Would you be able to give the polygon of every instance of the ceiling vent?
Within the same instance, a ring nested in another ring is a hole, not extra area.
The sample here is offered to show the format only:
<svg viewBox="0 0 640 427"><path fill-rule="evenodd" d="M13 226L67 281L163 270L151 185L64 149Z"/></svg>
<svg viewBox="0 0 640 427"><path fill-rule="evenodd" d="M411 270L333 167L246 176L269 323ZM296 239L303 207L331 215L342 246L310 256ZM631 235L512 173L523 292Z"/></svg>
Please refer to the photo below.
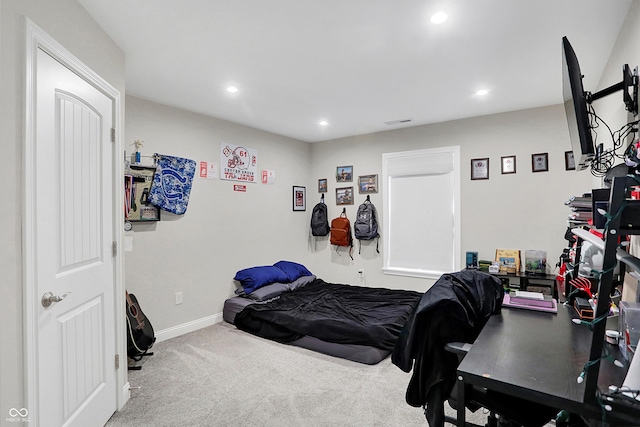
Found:
<svg viewBox="0 0 640 427"><path fill-rule="evenodd" d="M387 125L395 125L408 123L412 121L412 119L402 119L398 120L386 121L384 123Z"/></svg>

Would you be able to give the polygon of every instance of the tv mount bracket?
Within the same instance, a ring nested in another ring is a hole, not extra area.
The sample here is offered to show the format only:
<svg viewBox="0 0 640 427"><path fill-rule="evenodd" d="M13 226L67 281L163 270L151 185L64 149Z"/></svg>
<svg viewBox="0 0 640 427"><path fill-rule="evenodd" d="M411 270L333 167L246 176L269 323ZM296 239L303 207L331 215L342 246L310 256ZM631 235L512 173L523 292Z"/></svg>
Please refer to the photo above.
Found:
<svg viewBox="0 0 640 427"><path fill-rule="evenodd" d="M638 114L638 83L639 79L637 66L632 72L627 63L623 67L623 80L620 82L595 93L586 92L586 101L590 104L594 101L619 91L623 90L623 99L626 109L635 116Z"/></svg>

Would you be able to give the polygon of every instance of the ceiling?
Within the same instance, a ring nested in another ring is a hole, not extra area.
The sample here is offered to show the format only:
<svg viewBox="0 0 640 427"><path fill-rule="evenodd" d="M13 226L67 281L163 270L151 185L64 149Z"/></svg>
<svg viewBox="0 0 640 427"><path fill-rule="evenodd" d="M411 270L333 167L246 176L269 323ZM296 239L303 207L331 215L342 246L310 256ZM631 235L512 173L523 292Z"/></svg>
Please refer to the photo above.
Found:
<svg viewBox="0 0 640 427"><path fill-rule="evenodd" d="M126 94L308 142L325 140L562 103L561 37L567 35L579 59L586 90L596 91L598 83L606 86L618 82L599 82L632 0L545 0L525 1L503 0L199 0L78 0L126 54ZM430 17L439 10L447 13L448 19L440 25L431 24ZM235 94L225 91L230 84L239 88ZM476 94L480 88L490 91L484 97Z"/></svg>

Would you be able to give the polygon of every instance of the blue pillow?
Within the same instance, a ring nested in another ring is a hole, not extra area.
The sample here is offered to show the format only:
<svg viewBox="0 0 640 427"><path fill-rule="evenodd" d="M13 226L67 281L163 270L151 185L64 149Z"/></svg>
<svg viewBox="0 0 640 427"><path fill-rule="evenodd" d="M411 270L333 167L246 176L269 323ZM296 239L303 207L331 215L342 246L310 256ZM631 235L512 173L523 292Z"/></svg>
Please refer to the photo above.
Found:
<svg viewBox="0 0 640 427"><path fill-rule="evenodd" d="M261 287L275 282L288 283L289 281L287 274L279 268L272 266L258 266L241 270L236 273L234 279L240 282L246 294L248 294Z"/></svg>
<svg viewBox="0 0 640 427"><path fill-rule="evenodd" d="M288 279L288 282L292 282L303 276L311 276L312 274L306 267L300 264L294 262L288 261L280 261L274 264L274 266L282 270L286 275Z"/></svg>

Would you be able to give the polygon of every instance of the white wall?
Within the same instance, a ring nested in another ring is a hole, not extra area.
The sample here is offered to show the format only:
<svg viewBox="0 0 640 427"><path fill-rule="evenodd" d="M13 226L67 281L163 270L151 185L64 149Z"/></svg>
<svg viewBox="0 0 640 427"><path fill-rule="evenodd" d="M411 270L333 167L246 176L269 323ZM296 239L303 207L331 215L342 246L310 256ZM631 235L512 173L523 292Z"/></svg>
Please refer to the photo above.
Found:
<svg viewBox="0 0 640 427"><path fill-rule="evenodd" d="M461 266L465 261L465 251L478 251L480 259L494 259L496 248L525 250L530 249L546 250L551 264L555 264L566 242L563 238L569 212L564 203L570 196L590 190L591 175L587 172L565 171L564 152L570 149L569 137L563 107L553 106L411 128L312 144L313 179L329 177L329 216L336 216L341 208L335 205L335 166L342 164L354 164L354 175L381 174L381 153L457 145L461 146ZM382 257L369 247L363 256L354 255L355 260L349 263L344 256L336 261L335 253L326 247L314 255L313 268L326 280L343 280L358 284L357 271L364 268L367 285L424 290L433 282L428 280L382 275ZM470 180L470 164L471 158L490 158L489 180ZM549 171L533 173L531 169L531 154L549 152ZM500 156L516 155L517 174L501 175ZM356 204L347 208L349 218L354 220L358 204L364 200L365 195L358 195ZM378 206L382 206L382 196L380 192L370 198Z"/></svg>
<svg viewBox="0 0 640 427"><path fill-rule="evenodd" d="M134 223L134 251L125 255L126 282L128 290L134 293L156 330L163 330L222 312L223 301L230 296L235 288L233 278L237 270L256 265L270 265L282 259L296 260L303 263L308 261L306 236L310 211L296 213L292 209L292 189L294 185L309 186L310 146L306 143L128 96L126 100L126 145L130 153L134 149L130 145L137 139L144 140L143 155L163 154L216 163L220 171L220 144L225 143L243 146L258 150L258 170L266 169L275 170L275 184L248 183L246 192L233 192L234 181L202 179L195 175L187 211L182 217L162 212L161 221L153 224ZM173 298L176 292L183 292L183 304L176 305Z"/></svg>
<svg viewBox="0 0 640 427"><path fill-rule="evenodd" d="M124 95L125 66L124 54L75 0L2 0L0 4L0 81L0 134L2 138L0 152L3 162L0 172L0 190L3 196L2 208L3 214L0 223L0 296L0 412L0 425L4 425L9 409L13 407L20 408L24 406L23 322L22 251L21 233L22 225L22 151L23 137L25 40L24 17L27 16Z"/></svg>

